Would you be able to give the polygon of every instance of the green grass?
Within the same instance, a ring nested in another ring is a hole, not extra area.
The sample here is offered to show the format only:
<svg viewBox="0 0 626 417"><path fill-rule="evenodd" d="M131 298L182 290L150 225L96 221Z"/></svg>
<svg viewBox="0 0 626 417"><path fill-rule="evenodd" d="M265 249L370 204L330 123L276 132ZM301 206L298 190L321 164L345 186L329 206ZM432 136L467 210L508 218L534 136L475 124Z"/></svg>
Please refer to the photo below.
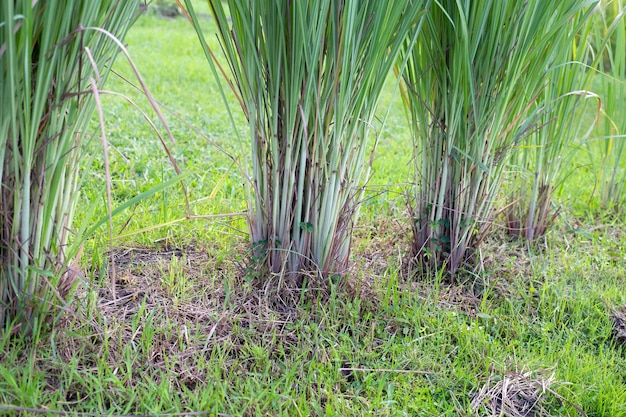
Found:
<svg viewBox="0 0 626 417"><path fill-rule="evenodd" d="M220 101L218 89L209 72L193 28L182 19L171 20L148 15L135 25L132 36L127 41L129 51L152 92L164 107L167 121L176 139L175 144L165 139L181 169L191 174L192 178L186 182L189 190L192 214L240 213L246 207L242 191L244 178L228 154L240 161L247 148L233 139L235 135L226 110ZM114 199L119 203L172 177L175 173L157 137L138 111L126 101L118 97L107 97L105 103L109 140L111 144L111 169L113 173ZM149 227L156 223L164 223L186 216L185 203L180 186L175 186L149 199L133 209L133 215L117 217L116 232L129 233ZM171 229L172 236L185 236L186 240L203 236L207 227L211 230L216 222L190 222ZM147 112L147 100L121 79L112 79L107 89L124 93ZM95 174L84 187L87 201L102 200L103 174ZM129 66L120 59L114 69L136 84ZM144 244L169 237L160 231L140 236ZM236 115L244 133L245 125L243 115ZM102 173L97 161L90 171ZM99 142L94 144L94 153L101 153ZM235 228L242 229L245 223L241 222ZM96 217L105 216L102 209Z"/></svg>
<svg viewBox="0 0 626 417"><path fill-rule="evenodd" d="M383 99L392 109L383 131L353 250L354 271L349 283L340 287L295 294L260 288L246 257L245 219L238 217L182 221L166 227L162 225L187 216L180 186L173 186L115 217L114 248L118 301L112 300L105 261L110 246L104 226L87 245L82 260L86 280L76 291L71 313L61 316L50 336L32 347L28 340L0 336L0 414L15 415L8 407L108 414L147 414L201 411L231 415L471 416L470 400L488 380L497 381L509 371L531 371L533 377L555 374L552 389L568 401L548 403L550 415L580 415L573 404L590 416L626 416L626 349L615 342L606 304L617 307L624 304L626 229L619 218L598 226L582 200L590 198L578 186L585 172L575 171L564 185L561 197L574 196L548 236L532 246L510 241L496 232L479 254L485 270L477 275L461 275L451 284L435 273L409 283L400 274L411 236L402 192L410 172L409 132L401 104L388 87ZM177 143L168 145L185 173L193 214L239 213L245 209L244 176L220 147L242 161L248 147L238 143L191 26L182 19L170 20L146 15L131 30L125 42L156 98L202 132L202 136L166 111ZM133 108L117 98L105 102L115 205L176 175L155 135ZM84 178L78 224L106 216L102 162L98 155ZM107 89L125 92L147 108L142 98L113 76ZM129 69L120 59L115 69L130 77ZM246 123L241 115L235 116L244 134ZM102 154L95 140L94 151Z"/></svg>

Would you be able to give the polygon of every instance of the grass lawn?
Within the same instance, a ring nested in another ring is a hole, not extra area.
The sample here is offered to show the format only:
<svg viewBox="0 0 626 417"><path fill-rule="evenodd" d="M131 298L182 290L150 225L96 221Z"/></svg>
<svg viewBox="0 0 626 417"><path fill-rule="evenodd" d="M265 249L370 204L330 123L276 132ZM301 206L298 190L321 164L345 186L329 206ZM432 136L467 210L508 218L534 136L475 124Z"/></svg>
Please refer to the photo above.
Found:
<svg viewBox="0 0 626 417"><path fill-rule="evenodd" d="M261 285L247 254L243 168L248 150L245 119L236 105L232 107L235 129L191 27L183 18L166 19L149 13L138 21L126 39L129 51L155 97L160 103L177 142L164 141L186 177L187 198L178 183L160 190L115 217L111 236L105 225L86 243L80 265L86 274L65 314L59 318L50 336L32 348L29 341L0 336L0 413L27 415L40 413L157 414L203 411L211 415L446 416L486 416L504 402L521 414L501 415L626 416L626 349L613 332L614 319L622 318L622 342L626 336L626 298L626 226L623 218L602 214L592 197L595 182L584 151L574 156L572 171L559 194L564 208L553 229L541 242L530 245L512 240L496 229L479 256L481 268L450 281L434 270L410 280L402 273L410 242L406 197L411 167L410 136L405 114L390 82L380 109L380 142L353 247L353 273L347 282L320 289L313 279L305 291L281 287L278 278L268 286ZM114 207L176 176L161 142L131 103L109 95L104 99ZM96 138L85 145L97 156L86 162L77 226L90 224L106 216L106 197L101 142ZM122 92L146 112L147 100L119 77L111 76L107 89ZM120 57L114 70L132 80L130 68Z"/></svg>

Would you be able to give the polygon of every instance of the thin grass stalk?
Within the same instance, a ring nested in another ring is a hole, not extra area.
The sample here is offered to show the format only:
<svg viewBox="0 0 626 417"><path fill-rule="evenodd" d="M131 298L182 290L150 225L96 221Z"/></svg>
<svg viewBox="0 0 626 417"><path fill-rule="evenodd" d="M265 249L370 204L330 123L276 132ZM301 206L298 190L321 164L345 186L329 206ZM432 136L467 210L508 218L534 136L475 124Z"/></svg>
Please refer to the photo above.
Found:
<svg viewBox="0 0 626 417"><path fill-rule="evenodd" d="M532 115L544 84L545 70L559 64L559 52L565 46L556 42L572 21L596 2L572 0L558 2L532 0L523 2L446 0L436 2L429 11L422 35L413 47L404 49L409 63L403 79L406 93L404 97L413 128L416 178L413 255L419 264L445 266L453 274L475 251L495 220L494 204L499 194L503 171L510 153L537 124Z"/></svg>
<svg viewBox="0 0 626 417"><path fill-rule="evenodd" d="M367 171L365 157L373 117L384 82L404 41L422 13L422 0L316 0L251 2L240 0L218 1L209 0L209 4L218 27L218 36L230 70L235 93L248 120L250 132L252 189L249 222L251 240L256 256L270 273L285 273L290 277L300 277L302 272L314 272L323 277L347 273L352 230ZM208 49L190 2L186 4L211 63L215 55Z"/></svg>
<svg viewBox="0 0 626 417"><path fill-rule="evenodd" d="M94 104L88 93L91 65L84 51L88 46L96 65L104 69L106 64L110 64L117 51L113 43L104 36L83 30L87 26L102 26L118 36L124 36L137 11L139 1L70 1L59 7L54 1L3 1L0 10L0 65L3 69L0 84L2 107L0 126L0 177L2 188L0 192L0 214L3 220L0 242L0 324L22 326L25 331L37 328L38 322L50 309L55 297L61 296L71 285L69 274L63 274L75 254L68 250L72 220L78 198L77 190L81 143L81 137L91 120ZM102 82L108 71L103 71Z"/></svg>

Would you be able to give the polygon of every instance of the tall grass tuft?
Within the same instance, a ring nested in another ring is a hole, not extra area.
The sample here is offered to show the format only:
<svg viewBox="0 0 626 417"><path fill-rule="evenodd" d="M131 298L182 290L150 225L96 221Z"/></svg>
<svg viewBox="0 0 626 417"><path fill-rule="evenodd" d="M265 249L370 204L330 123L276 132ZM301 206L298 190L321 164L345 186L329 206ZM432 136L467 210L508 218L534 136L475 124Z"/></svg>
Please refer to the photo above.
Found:
<svg viewBox="0 0 626 417"><path fill-rule="evenodd" d="M73 260L67 246L71 238L72 219L78 199L77 188L82 139L93 114L94 102L91 92L95 84L99 88L106 76L105 65L110 65L118 49L111 39L90 27L100 27L119 37L123 37L137 11L139 0L126 1L114 0L68 0L61 6L56 2L41 0L8 0L0 4L0 184L0 215L3 221L0 236L0 323L24 330L36 328L41 318L72 284L68 266Z"/></svg>
<svg viewBox="0 0 626 417"><path fill-rule="evenodd" d="M249 123L251 153L250 234L255 253L271 273L284 273L290 277L313 271L324 277L347 272L351 236L367 171L367 141L379 96L386 78L404 41L423 13L423 0L340 0L264 1L230 0L225 2L210 0L209 4L218 27L218 36L230 70L227 76ZM203 40L205 52L211 63L215 56ZM199 35L203 39L198 21L192 16ZM187 0L185 5L192 11L191 2Z"/></svg>
<svg viewBox="0 0 626 417"><path fill-rule="evenodd" d="M507 230L509 234L531 240L537 239L546 233L560 211L553 197L572 172L571 168L574 157L580 155L577 151L588 139L600 115L598 110L601 102L598 95L585 89L594 73L589 70L587 63L593 60L590 47L590 26L584 22L586 16L580 14L570 20L570 24L557 34L553 42L563 45L562 51L556 51L555 58L544 71L544 83L533 112L534 128L512 155L511 164L511 177L506 186L506 192L510 201L506 208ZM596 120L584 117L586 114L596 114Z"/></svg>
<svg viewBox="0 0 626 417"><path fill-rule="evenodd" d="M621 211L620 205L623 201L624 184L626 183L626 167L624 163L626 143L626 4L623 0L603 1L593 20L593 44L597 47L596 67L598 74L599 84L605 93L602 97L603 107L603 116L600 131L601 139L594 142L599 146L592 147L591 153L594 157L593 166L597 169L602 207L617 212Z"/></svg>
<svg viewBox="0 0 626 417"><path fill-rule="evenodd" d="M504 170L510 154L530 132L540 127L534 111L545 88L547 69L555 67L563 61L563 51L572 46L563 33L571 33L570 26L597 1L568 0L556 2L539 0L517 1L501 1L439 0L429 11L421 34L414 46L405 50L409 62L404 77L405 102L411 119L414 138L416 185L414 209L414 234L413 253L417 263L440 266L444 263L452 274L471 257L495 220L494 204L499 195Z"/></svg>

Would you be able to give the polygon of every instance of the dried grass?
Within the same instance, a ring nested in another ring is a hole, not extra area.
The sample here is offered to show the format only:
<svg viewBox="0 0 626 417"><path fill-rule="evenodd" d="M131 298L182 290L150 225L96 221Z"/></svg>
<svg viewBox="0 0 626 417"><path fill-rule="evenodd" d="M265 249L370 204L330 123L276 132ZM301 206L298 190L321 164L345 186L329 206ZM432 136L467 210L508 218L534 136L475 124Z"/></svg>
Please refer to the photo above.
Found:
<svg viewBox="0 0 626 417"><path fill-rule="evenodd" d="M551 388L556 384L554 373L548 371L530 372L532 371L520 372L515 371L506 373L500 380L494 381L490 378L478 393L473 396L471 403L471 409L477 417L487 416L500 417L549 417L555 414L550 409L556 404L560 405L566 401L577 410L581 415L586 416L582 409L566 400Z"/></svg>
<svg viewBox="0 0 626 417"><path fill-rule="evenodd" d="M614 339L618 344L623 346L626 345L626 306L622 306L616 309L603 300L607 309L609 312L609 317L613 324L613 329L612 333Z"/></svg>
<svg viewBox="0 0 626 417"><path fill-rule="evenodd" d="M400 256L400 248L408 237L399 222L381 219L371 235L362 237L366 241L347 277L331 284L314 273L308 274L305 287L259 268L245 254L249 250L246 242L237 242L231 252L243 254L238 261L234 255L218 260L219 249L195 246L150 248L118 247L109 251L107 276L95 276L92 283L81 277L75 293L72 314L64 314L56 324L53 337L59 361L38 360L37 366L47 375L48 390L53 391L60 389L59 375L63 375L63 366L71 362L78 372L96 370L104 362L112 370L124 367L128 348L132 345L134 354L132 378L124 382L128 387L137 386L149 379L158 385L165 379L177 390L192 389L205 383L210 371L197 365L218 352L224 357L223 372L253 372L254 361L240 360L248 356L251 340L268 352L273 363L280 363L288 355L298 349L299 337L293 324L321 321L319 306L326 306L333 290L343 298L359 298L371 308L377 307L377 286L387 272L389 259ZM80 401L88 388L76 382L73 387L66 387L68 401ZM112 385L102 387L114 393L120 388ZM152 334L149 342L145 341L147 331ZM168 281L170 274L177 275Z"/></svg>
<svg viewBox="0 0 626 417"><path fill-rule="evenodd" d="M55 375L61 374L63 364L78 360L77 370L95 369L102 360L112 369L124 366L124 353L128 346L133 346L137 356L141 356L141 369L134 369L133 379L125 382L128 386L136 386L147 378L159 384L166 377L176 390L193 389L207 380L207 370L198 366L198 360L211 357L216 346L226 355L225 372L232 365L245 366L237 359L245 349L245 340L251 337L273 355L288 354L298 341L298 337L288 326L300 318L301 311L295 308L293 293L286 289L279 293L270 294L250 283L243 274L235 275L239 268L236 264L220 265L207 249L191 247L180 248L163 248L159 250L138 248L115 249L109 254L116 268L115 291L110 288L92 289L86 282L78 291L73 315L64 315L57 324L54 338L57 352L61 360L51 364L42 358L37 365L50 376L47 380L50 390L59 389L59 383ZM176 302L163 277L169 273L175 257L178 263L178 272L184 274L189 286L185 296ZM66 388L80 398L83 387L77 386ZM146 343L143 337L147 328L151 329L151 342Z"/></svg>

